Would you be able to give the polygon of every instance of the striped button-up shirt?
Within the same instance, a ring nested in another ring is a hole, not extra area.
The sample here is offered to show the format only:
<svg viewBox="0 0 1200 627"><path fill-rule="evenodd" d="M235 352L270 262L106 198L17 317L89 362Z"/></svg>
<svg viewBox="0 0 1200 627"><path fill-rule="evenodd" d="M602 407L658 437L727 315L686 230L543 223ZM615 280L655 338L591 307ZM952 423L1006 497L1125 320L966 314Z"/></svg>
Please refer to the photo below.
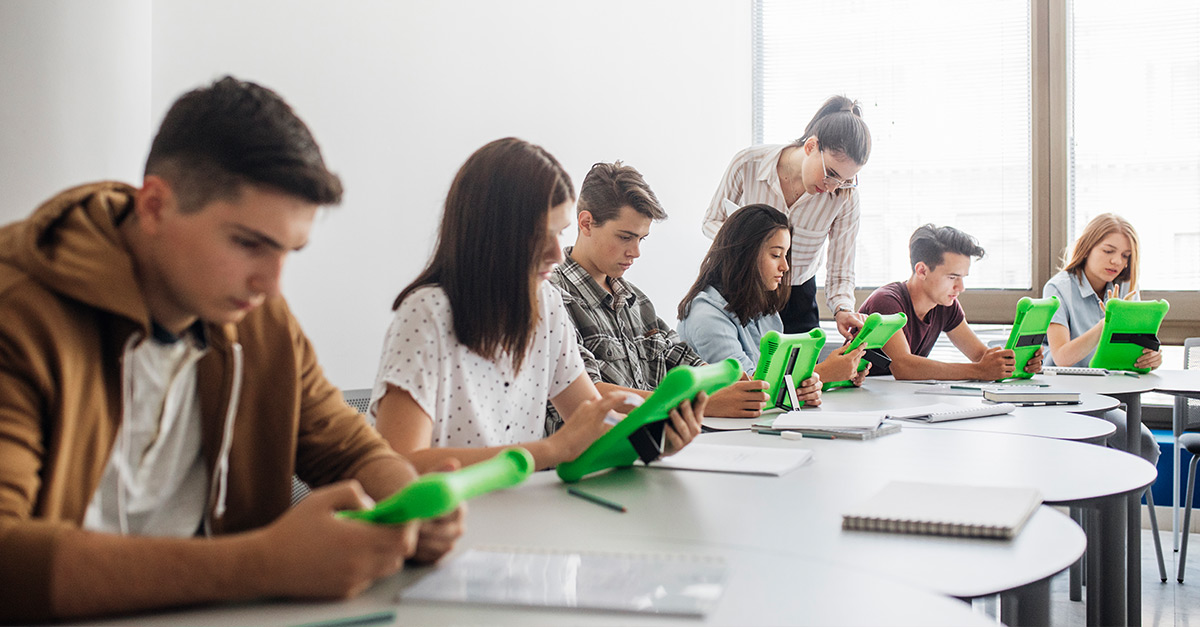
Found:
<svg viewBox="0 0 1200 627"><path fill-rule="evenodd" d="M839 193L803 194L789 207L786 203L777 172L780 157L786 145L761 145L745 149L735 155L722 180L704 217L703 232L710 238L714 237L729 213L728 202L737 207L759 203L775 207L787 215L793 231L791 253L792 283L798 285L815 276L820 268L821 254L828 242L826 289L827 305L834 311L840 304L854 310L854 279L855 244L860 222L859 194L857 189L843 190Z"/></svg>

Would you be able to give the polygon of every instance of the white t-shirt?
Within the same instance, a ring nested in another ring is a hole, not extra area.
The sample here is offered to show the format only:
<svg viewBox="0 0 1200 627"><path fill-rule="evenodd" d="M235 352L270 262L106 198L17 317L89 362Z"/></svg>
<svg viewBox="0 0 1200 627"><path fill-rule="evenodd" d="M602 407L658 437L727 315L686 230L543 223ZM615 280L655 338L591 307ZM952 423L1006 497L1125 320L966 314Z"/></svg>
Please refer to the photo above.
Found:
<svg viewBox="0 0 1200 627"><path fill-rule="evenodd" d="M83 527L88 530L160 537L188 537L196 534L204 517L209 491L209 479L201 449L201 419L197 385L197 363L204 353L188 335L170 344L151 339L142 341L126 353L126 386L130 386L130 398L108 464L86 512Z"/></svg>
<svg viewBox="0 0 1200 627"><path fill-rule="evenodd" d="M379 403L389 383L408 392L433 421L431 447L474 447L505 446L544 438L547 401L558 395L585 371L577 345L575 330L557 289L543 281L538 288L538 323L519 373L514 373L507 353L494 360L473 352L455 337L449 300L440 286L425 286L408 295L396 311L386 336L368 413L374 420ZM488 312L471 312L477 316Z"/></svg>

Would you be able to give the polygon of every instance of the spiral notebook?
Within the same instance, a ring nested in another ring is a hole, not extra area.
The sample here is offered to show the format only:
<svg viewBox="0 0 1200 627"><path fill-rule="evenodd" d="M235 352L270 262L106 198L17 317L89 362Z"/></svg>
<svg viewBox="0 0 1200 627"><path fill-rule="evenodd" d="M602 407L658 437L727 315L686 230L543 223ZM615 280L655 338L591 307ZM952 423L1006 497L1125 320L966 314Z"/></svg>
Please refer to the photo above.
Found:
<svg viewBox="0 0 1200 627"><path fill-rule="evenodd" d="M725 587L727 565L720 557L652 552L608 552L506 547L473 548L454 557L399 594L399 602L424 601L600 610L691 616L703 616L716 607Z"/></svg>
<svg viewBox="0 0 1200 627"><path fill-rule="evenodd" d="M981 486L893 481L858 507L843 514L843 528L849 530L1010 539L1016 536L1042 501L1041 493L1033 487Z"/></svg>

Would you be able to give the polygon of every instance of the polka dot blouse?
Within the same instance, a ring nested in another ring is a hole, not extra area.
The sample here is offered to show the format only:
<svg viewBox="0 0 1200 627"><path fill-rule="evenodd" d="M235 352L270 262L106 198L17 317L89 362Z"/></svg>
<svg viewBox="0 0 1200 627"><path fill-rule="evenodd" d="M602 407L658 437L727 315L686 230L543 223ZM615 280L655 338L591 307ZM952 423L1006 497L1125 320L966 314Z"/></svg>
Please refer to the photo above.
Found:
<svg viewBox="0 0 1200 627"><path fill-rule="evenodd" d="M374 420L379 402L389 383L408 392L433 421L431 447L478 447L501 446L536 440L545 436L546 402L563 391L585 371L577 345L575 332L556 287L542 281L538 293L539 321L520 372L513 372L511 361L507 354L495 360L482 357L468 349L455 337L449 300L440 286L425 286L408 295L397 310L384 340L384 347L368 413Z"/></svg>

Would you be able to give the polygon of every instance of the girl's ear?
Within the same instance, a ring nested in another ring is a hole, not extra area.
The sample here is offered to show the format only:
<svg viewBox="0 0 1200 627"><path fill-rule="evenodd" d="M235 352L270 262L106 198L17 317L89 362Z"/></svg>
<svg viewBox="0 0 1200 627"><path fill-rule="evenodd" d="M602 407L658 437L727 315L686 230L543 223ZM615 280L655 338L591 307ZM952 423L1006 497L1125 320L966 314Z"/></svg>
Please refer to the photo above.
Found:
<svg viewBox="0 0 1200 627"><path fill-rule="evenodd" d="M816 136L811 136L805 140L803 147L805 154L808 155L819 149L819 141Z"/></svg>

